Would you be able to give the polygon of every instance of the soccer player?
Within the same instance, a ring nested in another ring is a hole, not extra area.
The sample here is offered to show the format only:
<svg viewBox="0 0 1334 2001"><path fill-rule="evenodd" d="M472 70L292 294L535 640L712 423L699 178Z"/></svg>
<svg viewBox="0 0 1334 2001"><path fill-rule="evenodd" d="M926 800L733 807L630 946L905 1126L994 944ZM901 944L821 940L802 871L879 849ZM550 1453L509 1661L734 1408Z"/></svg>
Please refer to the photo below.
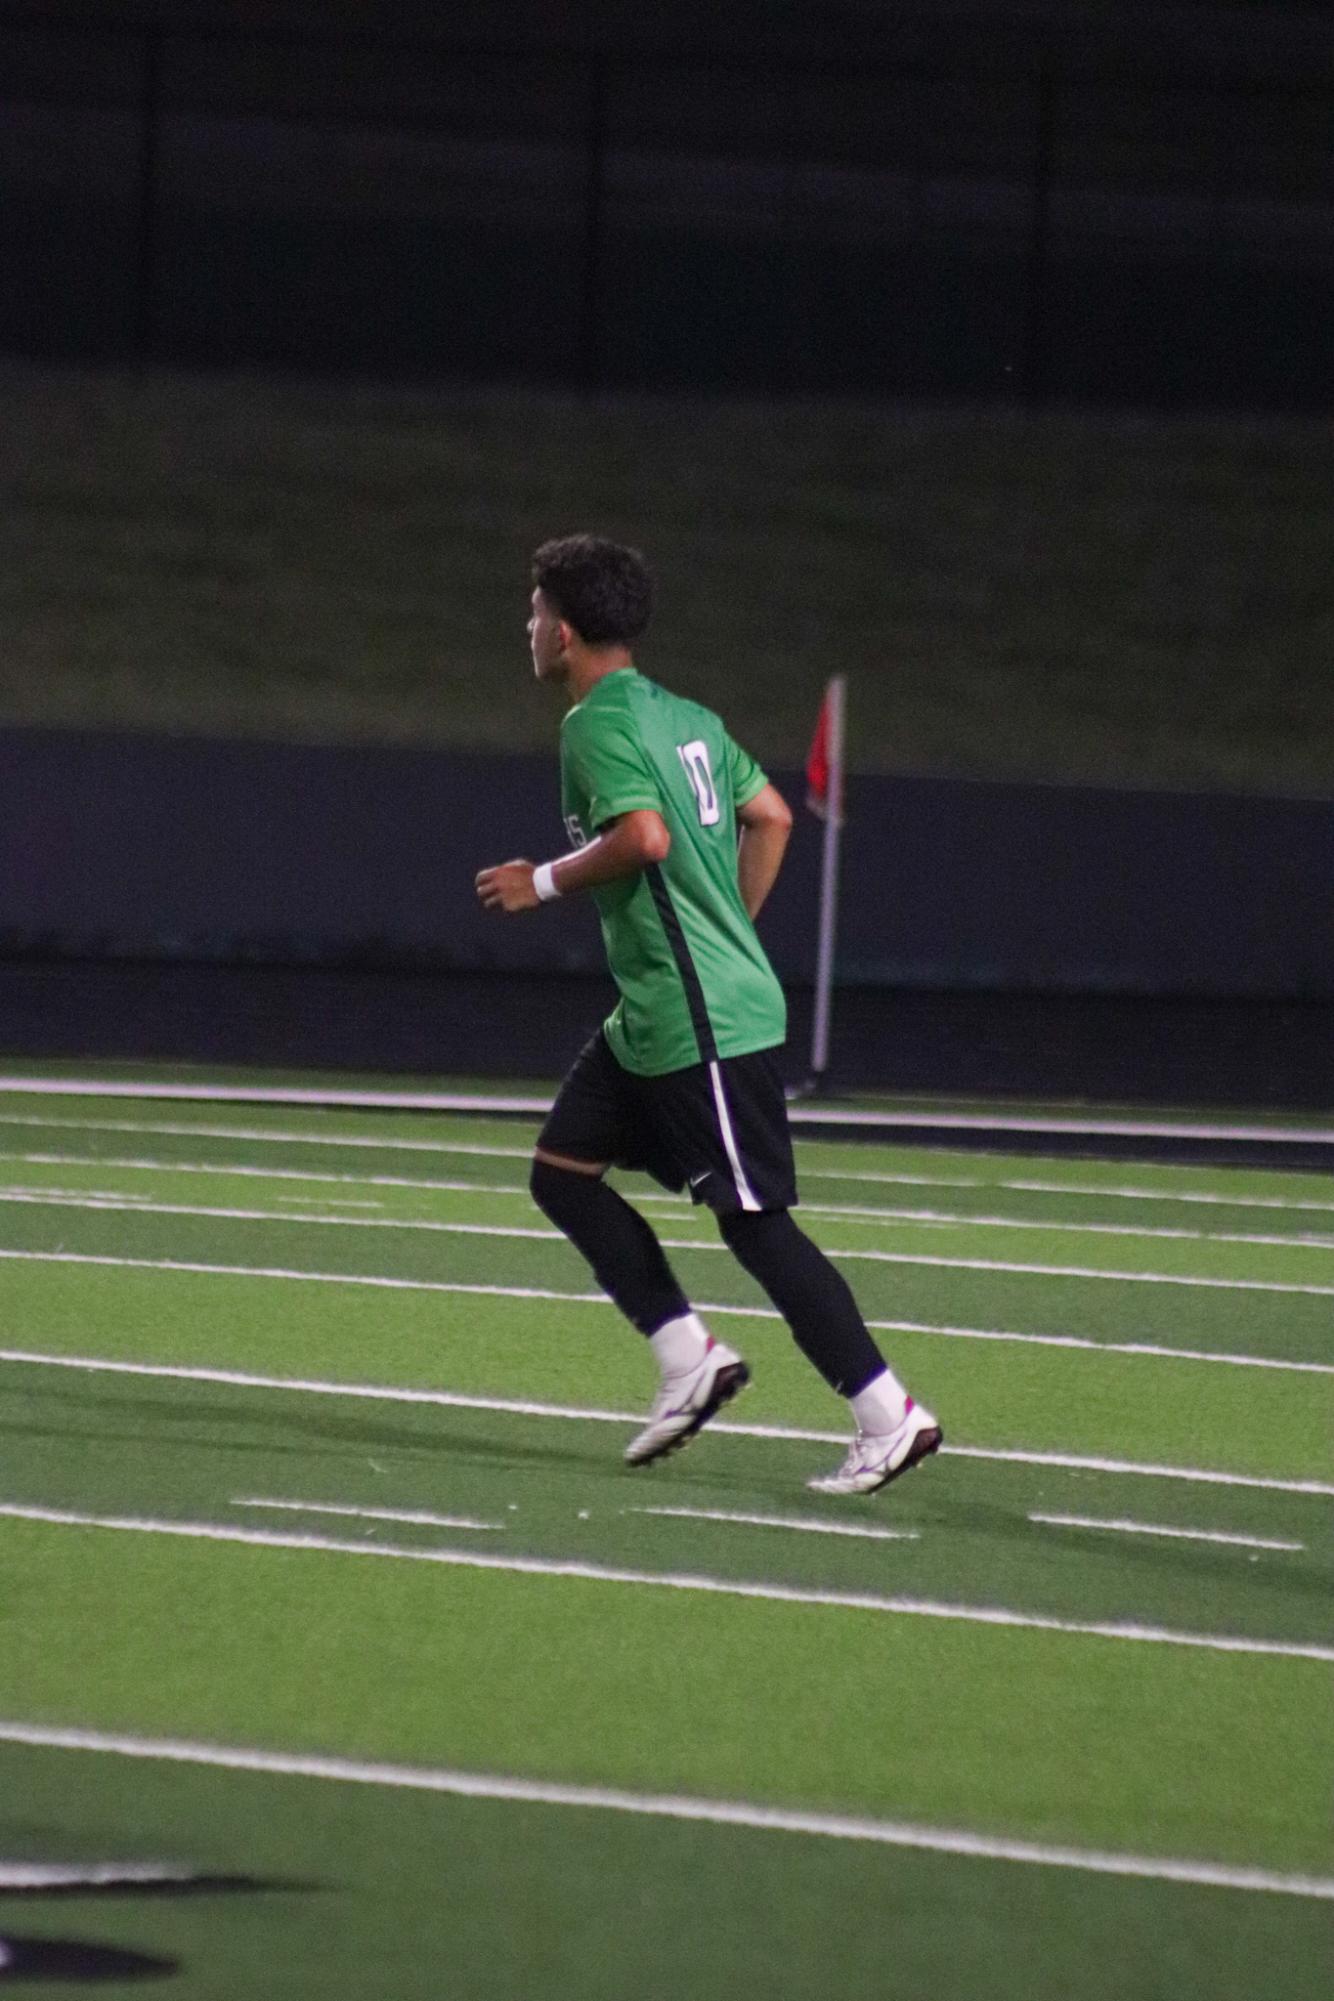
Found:
<svg viewBox="0 0 1334 2001"><path fill-rule="evenodd" d="M639 552L586 534L545 542L533 557L529 635L535 676L561 689L569 705L561 727L562 808L572 851L540 865L517 859L479 872L476 891L487 908L513 914L586 890L594 895L619 1004L573 1064L539 1135L530 1179L535 1202L584 1255L604 1291L651 1344L662 1380L646 1424L624 1452L628 1464L645 1465L686 1444L750 1379L745 1360L706 1329L684 1294L649 1223L603 1180L610 1165L639 1169L714 1211L723 1240L765 1291L824 1380L850 1403L856 1431L844 1465L809 1486L827 1495L863 1494L879 1489L940 1447L942 1430L888 1369L843 1278L790 1215L798 1193L778 1055L786 1034L785 999L752 923L777 878L792 820L783 798L710 709L677 697L636 671L631 648L648 623L652 584Z"/></svg>

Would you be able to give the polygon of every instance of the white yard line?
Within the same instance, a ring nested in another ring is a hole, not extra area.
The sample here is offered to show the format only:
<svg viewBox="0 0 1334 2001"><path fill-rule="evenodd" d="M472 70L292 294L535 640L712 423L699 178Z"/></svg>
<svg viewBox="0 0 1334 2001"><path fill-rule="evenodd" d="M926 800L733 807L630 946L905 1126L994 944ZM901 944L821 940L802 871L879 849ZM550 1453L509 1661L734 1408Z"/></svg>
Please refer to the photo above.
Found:
<svg viewBox="0 0 1334 2001"><path fill-rule="evenodd" d="M1234 1232L1209 1231L1179 1227L1013 1217L1000 1215L853 1205L801 1204L804 1213L899 1226L914 1225L968 1229L991 1229L1049 1233L1116 1236L1144 1240L1161 1240L1334 1251L1334 1237L1312 1233Z"/></svg>
<svg viewBox="0 0 1334 2001"><path fill-rule="evenodd" d="M435 1564L443 1567L695 1594L1054 1633L1061 1636L1164 1645L1209 1652L1334 1664L1334 1646L1229 1634L1200 1633L1133 1622L1067 1620L995 1605L975 1606L861 1592L823 1590L761 1581L727 1579L703 1574L647 1571L571 1559L492 1555L476 1551L380 1544L195 1521L108 1515L6 1502L0 1504L0 1518L46 1525L315 1553Z"/></svg>
<svg viewBox="0 0 1334 2001"><path fill-rule="evenodd" d="M532 1158L532 1145L514 1146L414 1138L398 1135L370 1136L216 1124L58 1117L37 1112L27 1115L0 1113L0 1126L224 1139L259 1143L392 1152L398 1151L526 1161ZM1177 1202L1243 1208L1334 1214L1334 1202L1278 1196L1259 1196L1164 1187L1102 1186L1085 1182L1029 1179L994 1180L975 1176L917 1174L848 1168L817 1168L802 1164L801 1178L887 1185L1029 1192L1096 1199L1100 1197L1166 1203ZM816 1142L798 1141L801 1151Z"/></svg>
<svg viewBox="0 0 1334 2001"><path fill-rule="evenodd" d="M0 1201L31 1202L44 1199L54 1206L88 1206L101 1209L122 1207L151 1214L160 1212L162 1205L155 1203L152 1195L122 1188L65 1187L54 1184L0 1184ZM383 1201L317 1195L293 1196L275 1193L271 1198L288 1207L298 1204L330 1211L348 1209L384 1212ZM138 1163L91 1160L58 1162L54 1156L32 1157L30 1164L128 1166ZM289 1217L275 1214L274 1220L305 1220L304 1216ZM316 1176L293 1175L302 1182L325 1178ZM272 1175L262 1170L265 1179L286 1177L281 1170ZM355 1181L355 1177L329 1177L328 1181ZM330 1215L325 1220L336 1221L340 1218ZM380 1217L387 1225L394 1219ZM0 1156L14 1160L18 1156Z"/></svg>
<svg viewBox="0 0 1334 2001"><path fill-rule="evenodd" d="M920 1540L920 1531L867 1527L802 1517L784 1517L687 1508L659 1507L633 1507L620 1511L627 1514L658 1516L801 1531L872 1540ZM231 1506L400 1522L414 1525L477 1530L503 1530L506 1524L414 1511L313 1502L295 1499L238 1496L232 1498Z"/></svg>
<svg viewBox="0 0 1334 2001"><path fill-rule="evenodd" d="M475 1531L503 1531L504 1523L420 1511L274 1498L239 1496L232 1499L231 1506L364 1519L422 1526Z"/></svg>
<svg viewBox="0 0 1334 2001"><path fill-rule="evenodd" d="M43 1129L65 1129L193 1138L203 1137L261 1143L369 1150L380 1152L413 1152L524 1160L532 1159L533 1144L516 1147L415 1138L398 1135L373 1136L199 1123L54 1117L36 1111L30 1114L0 1113L0 1124Z"/></svg>
<svg viewBox="0 0 1334 2001"><path fill-rule="evenodd" d="M447 1295L474 1295L598 1305L609 1304L605 1296L598 1292L576 1293L549 1288L498 1286L406 1278L386 1275L327 1273L292 1268L240 1265L173 1259L151 1259L58 1250L44 1251L0 1247L0 1260L121 1269L188 1273L215 1276L255 1277L292 1282L325 1283ZM701 1310L718 1310L771 1318L778 1317L761 1309L729 1308Z"/></svg>
<svg viewBox="0 0 1334 2001"><path fill-rule="evenodd" d="M97 1254L0 1248L0 1261L47 1263L223 1276L256 1277L292 1282L341 1284L451 1295L509 1298L606 1307L611 1303L600 1291L573 1292L561 1289L413 1279L377 1275L328 1273L306 1270L174 1260L144 1259ZM1103 1341L1074 1335L1041 1334L874 1317L866 1322L871 1331L909 1333L944 1338L1043 1346L1086 1353L1251 1368L1301 1374L1334 1375L1334 1364L1213 1351L1182 1349L1159 1343ZM777 1321L780 1317L772 1308L697 1300L695 1309L702 1314Z"/></svg>
<svg viewBox="0 0 1334 2001"><path fill-rule="evenodd" d="M1010 1179L989 1185L1018 1192L1105 1197L1121 1200L1161 1202L1301 1212L1334 1213L1334 1201L1275 1196L1237 1195L1215 1191L1146 1188L1122 1185L1071 1184L1029 1179Z"/></svg>
<svg viewBox="0 0 1334 2001"><path fill-rule="evenodd" d="M191 1885L205 1880L197 1870L167 1863L143 1862L70 1864L27 1862L0 1859L0 1894L19 1894L81 1889L123 1888L160 1885Z"/></svg>
<svg viewBox="0 0 1334 2001"><path fill-rule="evenodd" d="M968 1189L975 1192L998 1191L1048 1194L1063 1197L1140 1201L1170 1205L1178 1203L1252 1209L1334 1214L1334 1201L1278 1196L1259 1196L1173 1187L1142 1187L1114 1184L1020 1178L991 1179L916 1175L848 1168L814 1168L802 1163L799 1178L875 1184Z"/></svg>
<svg viewBox="0 0 1334 2001"><path fill-rule="evenodd" d="M191 1365L158 1364L0 1348L0 1362L127 1376L203 1382L223 1386L485 1411L547 1419L641 1425L642 1414L594 1407L575 1407L441 1390L302 1378L272 1377L252 1372ZM1334 1482L1238 1474L1208 1469L1126 1461L1100 1456L945 1444L943 1454L980 1460L1182 1480L1189 1482L1334 1498ZM710 1425L711 1433L783 1441L801 1441L847 1446L847 1433L790 1426L745 1424L719 1418Z"/></svg>
<svg viewBox="0 0 1334 2001"><path fill-rule="evenodd" d="M0 1075L0 1093L23 1096L293 1106L414 1111L544 1115L552 1103L551 1095L397 1091L347 1088L188 1083L159 1080L88 1080Z"/></svg>
<svg viewBox="0 0 1334 2001"><path fill-rule="evenodd" d="M281 1213L216 1205L193 1205L0 1186L0 1204L70 1208L102 1213L124 1212L218 1220L491 1237L519 1241L567 1242L561 1232L546 1228L416 1219L329 1215L316 1212ZM823 1247L832 1259L1053 1277L1224 1290L1334 1297L1334 1285L1256 1279L1140 1272L1071 1265L1039 1264L1011 1260L975 1259L851 1247ZM662 1238L664 1248L714 1254L728 1251L724 1243L702 1238Z"/></svg>
<svg viewBox="0 0 1334 2001"><path fill-rule="evenodd" d="M464 1179L335 1172L324 1170L226 1163L165 1160L143 1157L117 1157L44 1152L0 1152L0 1161L49 1166L78 1166L146 1172L294 1182L301 1184L384 1188L479 1195L522 1196L532 1201L527 1185L490 1183ZM689 1205L677 1197L652 1198L674 1203L688 1215Z"/></svg>
<svg viewBox="0 0 1334 2001"><path fill-rule="evenodd" d="M871 1319L865 1324L877 1331L921 1334L944 1338L1020 1344L1155 1359L1165 1359L1321 1375L1334 1375L1334 1363L1299 1361L1213 1351L1174 1348L1164 1343L1134 1342L1106 1342L1087 1337L975 1328L892 1319ZM757 1311L699 1304L700 1313Z"/></svg>
<svg viewBox="0 0 1334 2001"><path fill-rule="evenodd" d="M878 1224L1121 1236L1138 1240L1166 1240L1334 1251L1334 1237L1308 1233L1217 1232L1179 1227L1041 1219L869 1205L802 1203L803 1214ZM175 1174L272 1181L293 1181L308 1185L362 1186L457 1194L481 1198L532 1199L527 1185L455 1179L358 1174L234 1164L42 1152L0 1152L0 1160L26 1165L87 1167L169 1175ZM0 1196L24 1197L42 1193L61 1198L83 1195L106 1202L121 1196L142 1205L153 1198L121 1190L63 1189L28 1186L0 1189ZM674 1210L684 1219L691 1216L691 1206L678 1195L639 1192L637 1203ZM312 1197L323 1206L382 1208L383 1203ZM411 1225L420 1219L387 1219ZM300 1198L280 1197L290 1203Z"/></svg>
<svg viewBox="0 0 1334 2001"><path fill-rule="evenodd" d="M1262 1124L1237 1124L1126 1118L1066 1118L1003 1112L959 1113L939 1111L863 1111L795 1105L788 1109L793 1125L853 1128L865 1131L912 1129L1142 1138L1163 1138L1200 1141L1334 1145L1334 1129L1320 1126L1280 1127ZM484 1101L474 1109L486 1110Z"/></svg>
<svg viewBox="0 0 1334 2001"><path fill-rule="evenodd" d="M919 1531L864 1526L804 1517L789 1517L693 1508L661 1506L657 1507L632 1507L623 1512L647 1516L762 1527L798 1532L807 1532L867 1540L889 1541L920 1540Z"/></svg>
<svg viewBox="0 0 1334 2001"><path fill-rule="evenodd" d="M323 1208L336 1209L354 1209L383 1211L386 1205L379 1200L330 1197L313 1197ZM294 1205L313 1198L277 1194L274 1199L284 1204Z"/></svg>
<svg viewBox="0 0 1334 2001"><path fill-rule="evenodd" d="M549 1095L377 1090L297 1086L196 1084L155 1080L87 1080L0 1075L0 1092L21 1095L370 1108L391 1110L543 1115L551 1106ZM1334 1145L1334 1130L1318 1126L1286 1126L1138 1119L1129 1117L1092 1119L994 1111L969 1113L935 1110L859 1110L796 1104L788 1108L792 1124L809 1127L836 1126L868 1130L925 1129L1158 1137L1205 1140Z"/></svg>
<svg viewBox="0 0 1334 2001"><path fill-rule="evenodd" d="M1245 1487L1334 1498L1334 1482L1313 1480L1288 1480L1262 1476L1222 1473L1209 1469L1191 1468L1148 1462L1130 1462L1101 1456L955 1445L942 1446L943 1451L960 1457L1026 1464L1037 1464L1070 1470L1128 1474L1177 1479L1194 1483Z"/></svg>
<svg viewBox="0 0 1334 2001"><path fill-rule="evenodd" d="M410 1790L466 1798L623 1813L654 1818L917 1849L976 1859L1070 1869L1082 1872L1334 1901L1334 1879L1185 1858L1149 1857L1030 1842L967 1831L776 1807L760 1803L660 1794L301 1753L234 1747L6 1720L0 1722L0 1740L33 1748L66 1750L273 1775Z"/></svg>
<svg viewBox="0 0 1334 2001"><path fill-rule="evenodd" d="M1143 1523L1129 1520L1097 1518L1075 1515L1033 1512L1027 1516L1030 1521L1039 1524L1118 1532L1235 1546L1256 1550L1300 1552L1306 1547L1301 1542Z"/></svg>

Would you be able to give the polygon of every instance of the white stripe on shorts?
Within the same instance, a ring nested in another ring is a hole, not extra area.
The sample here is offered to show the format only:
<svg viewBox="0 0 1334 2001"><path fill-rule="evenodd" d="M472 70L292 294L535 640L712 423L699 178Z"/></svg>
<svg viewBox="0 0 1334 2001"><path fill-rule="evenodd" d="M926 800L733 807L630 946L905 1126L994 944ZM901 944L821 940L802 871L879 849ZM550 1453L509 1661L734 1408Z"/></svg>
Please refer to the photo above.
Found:
<svg viewBox="0 0 1334 2001"><path fill-rule="evenodd" d="M720 1068L717 1060L712 1060L708 1065L719 1124L735 1187L743 1211L758 1212L762 1206L756 1198L745 1175L727 1105Z"/></svg>

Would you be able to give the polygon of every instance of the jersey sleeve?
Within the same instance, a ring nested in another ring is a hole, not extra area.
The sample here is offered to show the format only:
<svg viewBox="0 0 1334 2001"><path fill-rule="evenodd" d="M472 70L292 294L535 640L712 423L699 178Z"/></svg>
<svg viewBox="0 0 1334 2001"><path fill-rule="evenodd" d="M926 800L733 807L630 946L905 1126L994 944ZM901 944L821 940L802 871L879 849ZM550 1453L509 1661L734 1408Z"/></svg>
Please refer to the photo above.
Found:
<svg viewBox="0 0 1334 2001"><path fill-rule="evenodd" d="M747 804L761 792L769 782L767 775L751 756L729 736L725 736L725 743L735 807L739 808Z"/></svg>
<svg viewBox="0 0 1334 2001"><path fill-rule="evenodd" d="M588 831L595 832L612 818L634 810L662 810L662 789L635 734L622 717L616 715L585 718L572 711L563 725L561 744L562 757L578 791L588 800Z"/></svg>

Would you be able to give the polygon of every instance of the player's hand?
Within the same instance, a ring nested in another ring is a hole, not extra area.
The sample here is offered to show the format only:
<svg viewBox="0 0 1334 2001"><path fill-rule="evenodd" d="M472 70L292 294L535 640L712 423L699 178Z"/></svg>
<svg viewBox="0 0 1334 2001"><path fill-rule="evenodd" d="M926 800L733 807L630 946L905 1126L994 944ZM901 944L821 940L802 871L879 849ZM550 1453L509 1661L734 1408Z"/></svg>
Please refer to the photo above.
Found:
<svg viewBox="0 0 1334 2001"><path fill-rule="evenodd" d="M539 907L539 899L533 887L534 864L521 859L479 871L476 877L476 888L479 899L485 907L507 913L515 913Z"/></svg>

